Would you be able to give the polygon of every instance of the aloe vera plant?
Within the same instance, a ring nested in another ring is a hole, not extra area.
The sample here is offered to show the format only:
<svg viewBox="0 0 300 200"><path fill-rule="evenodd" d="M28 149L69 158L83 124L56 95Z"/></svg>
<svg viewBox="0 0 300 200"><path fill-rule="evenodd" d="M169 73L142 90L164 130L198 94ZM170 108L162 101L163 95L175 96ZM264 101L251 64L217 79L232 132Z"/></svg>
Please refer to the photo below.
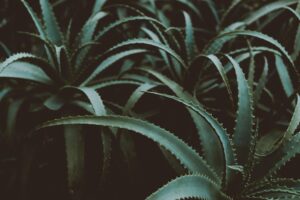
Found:
<svg viewBox="0 0 300 200"><path fill-rule="evenodd" d="M291 159L298 160L300 103L299 98L299 46L300 36L299 32L300 0L253 1L169 0L106 1L46 0L32 1L21 0L15 2L5 1L0 13L7 20L7 25L0 24L0 187L5 199L99 199L213 199L300 199L298 172L288 171L290 178L283 178L283 172ZM16 4L21 6L36 29L34 33L21 31L32 29L28 22L18 25L15 21L24 15L11 11ZM17 32L20 40L12 40Z"/></svg>
<svg viewBox="0 0 300 200"><path fill-rule="evenodd" d="M251 102L252 98L245 78L239 66L235 64L239 88L239 109L237 114L237 118L235 131L232 137L229 134L217 120L200 105L194 103L193 99L183 99L170 95L158 93L152 93L178 102L199 115L203 121L201 125L205 123L210 127L210 134L216 135L216 140L212 141L208 151L215 152L209 156L216 156L220 153L221 160L217 160L211 165L207 163L215 158L207 157L204 158L198 154L188 145L169 132L159 127L144 121L118 116L105 116L101 117L85 116L72 117L59 119L47 122L37 128L37 130L48 127L62 125L80 124L89 125L108 126L127 129L143 135L169 150L180 162L188 171L190 174L178 177L167 184L151 195L146 199L174 199L189 198L212 199L297 199L300 195L298 187L299 180L276 177L278 170L283 166L292 158L299 153L299 149L296 145L298 140L299 133L295 133L297 127L300 121L300 102L298 97L296 107L289 125L286 131L282 133L276 138L273 137L267 141L263 136L259 141L258 132L259 128L252 129L253 122ZM243 118L243 123L238 120L243 116L249 119ZM217 148L220 147L221 151Z"/></svg>
<svg viewBox="0 0 300 200"><path fill-rule="evenodd" d="M179 102L203 117L218 137L217 141L214 141L215 145L210 146L210 151L217 153L216 147L218 143L222 148L222 160L218 160L217 166L209 166L202 157L194 153L190 147L168 132L154 125L138 120L118 116L94 117L86 116L60 119L48 122L39 128L69 124L83 124L109 126L128 129L141 134L153 140L167 149L175 155L188 170L191 174L177 178L148 197L148 199L173 199L193 197L211 199L253 199L284 198L297 199L299 196L298 184L299 180L278 178L274 177L278 171L285 163L299 152L299 149L295 146L298 140L298 133L294 133L299 123L300 102L298 97L296 108L288 128L276 141L269 141L271 145L266 148L273 149L271 153L265 150L262 151L263 146L258 142L258 130L252 130L251 128L237 124L232 141L229 135L219 122L208 113L200 106L190 101L186 101L170 95L156 93L156 94ZM243 109L250 101L244 101L242 96L240 96L240 105ZM248 148L244 148L247 144L242 146L238 143L244 140L248 140ZM238 114L240 117L245 110L240 110ZM245 79L239 83L245 85ZM248 123L252 124L250 115ZM269 165L271 168L264 168ZM260 172L265 170L265 174ZM252 175L258 172L258 175ZM265 162L269 164L261 164Z"/></svg>
<svg viewBox="0 0 300 200"><path fill-rule="evenodd" d="M74 41L70 38L71 24L65 34L62 33L50 4L48 1L41 0L40 3L43 19L43 24L39 19L37 15L31 7L26 1L22 1L33 21L39 34L28 33L24 33L40 41L44 47L44 51L47 57L45 58L29 53L24 52L13 54L1 63L1 78L17 81L17 87L23 88L23 94L30 93L21 97L14 98L14 96L20 92L18 89L2 94L6 98L12 98L19 103L10 105L8 113L8 117L6 129L6 138L19 138L13 126L18 122L13 118L17 118L21 112L36 113L48 112L50 117L53 112L59 116L70 115L74 112L66 111L66 106L71 106L71 109L80 108L79 112L92 113L96 115L105 115L108 111L105 106L101 97L95 89L101 89L115 85L140 85L140 83L135 81L122 80L110 81L115 77L108 77L91 85L90 82L104 70L120 60L132 55L145 53L146 49L135 49L128 51L119 52L117 47L108 50L96 61L87 60L91 46L98 45L94 39L98 23L108 15L100 9L106 1L96 1L93 10L91 17L87 20L82 29ZM68 173L68 184L71 192L76 198L80 197L79 191L82 183L84 163L84 154L85 150L84 141L84 136L81 131L81 127L65 127L64 133L66 154ZM111 138L110 134L102 135L103 149L105 156L110 155ZM28 103L32 104L29 110L23 109L23 105ZM23 171L23 179L28 179L27 175L28 171ZM90 71L91 63L94 63L94 70ZM24 182L22 187L26 187L26 180ZM105 32L111 30L110 26ZM21 195L26 198L26 193ZM102 39L98 35L97 39ZM72 134L76 132L79 134Z"/></svg>

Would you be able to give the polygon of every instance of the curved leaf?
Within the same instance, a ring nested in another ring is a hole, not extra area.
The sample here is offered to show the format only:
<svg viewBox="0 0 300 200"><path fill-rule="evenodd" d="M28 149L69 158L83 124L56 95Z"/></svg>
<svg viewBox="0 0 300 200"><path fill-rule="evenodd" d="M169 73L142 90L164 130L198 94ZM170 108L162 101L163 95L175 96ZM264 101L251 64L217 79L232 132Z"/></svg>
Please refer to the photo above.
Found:
<svg viewBox="0 0 300 200"><path fill-rule="evenodd" d="M187 66L180 56L172 49L169 47L159 42L156 42L152 40L148 39L141 38L137 38L135 39L131 39L127 41L121 43L115 46L108 51L113 51L118 49L121 48L132 46L136 46L140 48L143 47L153 48L165 51L167 53L175 59L185 68L187 68Z"/></svg>
<svg viewBox="0 0 300 200"><path fill-rule="evenodd" d="M277 47L284 56L289 62L296 72L298 71L295 67L293 61L286 50L285 49L278 41L271 37L267 35L260 32L245 30L246 31L240 30L242 31L235 31L227 32L218 36L207 45L204 50L203 49L204 54L209 54L218 52L223 46L226 41L228 41L236 37L237 36L250 36L259 39L263 40L276 47ZM225 42L220 42L219 40L225 40Z"/></svg>
<svg viewBox="0 0 300 200"><path fill-rule="evenodd" d="M204 176L198 175L186 175L175 179L170 182L145 199L150 200L173 200L186 198L209 199L214 200L212 199L224 200L228 200L232 199L222 192L218 185L208 178Z"/></svg>
<svg viewBox="0 0 300 200"><path fill-rule="evenodd" d="M150 93L154 94L171 99L183 104L188 108L192 110L198 115L204 118L213 131L209 131L209 136L207 134L205 137L211 137L204 140L210 144L210 146L205 146L206 148L205 150L211 151L213 153L212 157L216 156L214 154L218 153L213 145L217 144L209 140L214 140L213 135L216 135L222 147L221 160L225 159L225 163L222 163L220 159L214 163L213 167L217 168L219 164L222 170L221 173L223 176L223 185L227 185L232 178L233 174L229 166L232 166L236 164L235 160L235 156L231 141L226 131L222 126L213 116L198 105L196 105L189 101L165 94L150 92ZM208 130L203 123L201 127L204 131L208 131ZM199 121L195 121L195 123L201 123L200 119ZM207 160L211 160L212 158L208 156ZM202 131L201 134L205 134Z"/></svg>
<svg viewBox="0 0 300 200"><path fill-rule="evenodd" d="M145 16L132 16L134 17L129 17L122 19L118 20L114 22L108 26L106 27L98 33L95 37L95 39L96 41L100 39L105 35L109 33L111 31L115 30L116 28L128 23L143 22L155 23L156 24L162 26L160 27L164 27L164 25L159 21L154 18Z"/></svg>
<svg viewBox="0 0 300 200"><path fill-rule="evenodd" d="M126 117L118 116L81 116L75 117L64 118L47 122L37 128L37 130L43 128L54 126L63 125L80 124L85 125L89 125L106 126L126 129L143 135L169 150L188 170L194 173L201 173L206 175L214 181L219 182L218 179L219 179L202 158L189 146L184 142L171 133L159 127L148 122Z"/></svg>
<svg viewBox="0 0 300 200"><path fill-rule="evenodd" d="M101 64L96 67L94 71L93 69L92 75L91 73L81 84L81 86L85 85L95 78L97 76L103 71L109 67L113 64L121 60L122 59L127 57L130 56L147 52L146 50L142 49L132 49L134 50L123 51L119 53L117 53L109 57L108 58L101 62Z"/></svg>
<svg viewBox="0 0 300 200"><path fill-rule="evenodd" d="M129 80L109 80L111 81L106 81L98 83L96 83L88 87L95 89L96 90L117 85L141 85L142 83L137 81Z"/></svg>
<svg viewBox="0 0 300 200"><path fill-rule="evenodd" d="M255 22L262 17L270 13L279 9L281 9L285 7L285 6L289 6L294 4L298 2L298 0L280 0L278 1L274 1L276 2L269 3L259 9L255 11L250 13L244 20L243 18L243 22L247 24L248 25L253 24L251 23Z"/></svg>
<svg viewBox="0 0 300 200"><path fill-rule="evenodd" d="M95 1L92 12L92 16L96 14L97 12L101 11L101 10L103 6L107 1L108 0L95 0Z"/></svg>
<svg viewBox="0 0 300 200"><path fill-rule="evenodd" d="M24 62L19 62L14 62L10 64L0 73L0 77L7 78L12 78L28 80L33 81L44 84L49 85L53 82L52 81L39 67L34 65L30 63Z"/></svg>
<svg viewBox="0 0 300 200"><path fill-rule="evenodd" d="M145 93L144 92L152 89L158 85L148 84L150 83L145 83L141 85L131 94L131 95L127 101L123 109L123 113L126 114L132 109L133 109L135 105L139 100Z"/></svg>
<svg viewBox="0 0 300 200"><path fill-rule="evenodd" d="M293 135L297 128L300 122L300 98L298 94L297 96L297 103L294 112L287 129L283 134L280 132L276 132L268 134L262 137L259 142L256 154L259 156L265 156L269 155L278 149L282 143L283 142L287 139L290 139ZM268 143L268 145L264 144Z"/></svg>

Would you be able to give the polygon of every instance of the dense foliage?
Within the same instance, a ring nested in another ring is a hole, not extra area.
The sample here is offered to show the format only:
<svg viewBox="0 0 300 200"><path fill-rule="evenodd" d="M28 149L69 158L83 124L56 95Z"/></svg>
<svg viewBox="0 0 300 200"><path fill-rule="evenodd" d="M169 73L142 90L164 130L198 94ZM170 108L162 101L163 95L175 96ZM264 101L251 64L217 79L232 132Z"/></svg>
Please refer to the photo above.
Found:
<svg viewBox="0 0 300 200"><path fill-rule="evenodd" d="M228 0L224 1L202 0L96 0L92 1L66 0L0 0L0 179L0 199L68 199L72 200L91 199L192 199L231 200L300 199L300 175L299 171L300 135L299 129L300 117L300 23L300 0Z"/></svg>

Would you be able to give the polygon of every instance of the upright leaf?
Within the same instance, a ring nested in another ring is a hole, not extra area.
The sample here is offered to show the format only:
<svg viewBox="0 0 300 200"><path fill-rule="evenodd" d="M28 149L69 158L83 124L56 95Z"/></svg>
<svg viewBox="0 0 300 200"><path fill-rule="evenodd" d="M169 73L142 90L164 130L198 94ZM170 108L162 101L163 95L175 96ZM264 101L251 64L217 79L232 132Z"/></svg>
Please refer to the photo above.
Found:
<svg viewBox="0 0 300 200"><path fill-rule="evenodd" d="M92 16L94 16L97 12L101 11L101 10L103 6L106 2L108 0L95 0L95 1L92 12Z"/></svg>
<svg viewBox="0 0 300 200"><path fill-rule="evenodd" d="M189 14L185 12L184 11L185 26L185 33L186 37L185 38L186 48L188 59L189 64L194 57L196 53L195 50L195 42L193 26L192 21Z"/></svg>
<svg viewBox="0 0 300 200"><path fill-rule="evenodd" d="M63 40L60 28L57 21L53 11L52 8L52 7L48 0L39 0L42 11L44 21L46 29L47 36L49 39L51 41L58 46L60 46L63 44Z"/></svg>
<svg viewBox="0 0 300 200"><path fill-rule="evenodd" d="M238 160L240 164L246 164L247 160L249 154L252 137L253 115L252 99L252 95L250 92L248 84L244 74L238 63L230 56L226 55L226 56L233 66L235 70L237 82L238 90L238 106L235 129L233 135L233 139L237 152Z"/></svg>
<svg viewBox="0 0 300 200"><path fill-rule="evenodd" d="M281 84L283 88L285 93L286 93L287 97L290 97L294 92L293 84L292 83L291 79L289 75L289 70L288 72L287 67L284 63L284 62L280 56L276 55L275 56L275 64L277 71L278 74L281 82Z"/></svg>

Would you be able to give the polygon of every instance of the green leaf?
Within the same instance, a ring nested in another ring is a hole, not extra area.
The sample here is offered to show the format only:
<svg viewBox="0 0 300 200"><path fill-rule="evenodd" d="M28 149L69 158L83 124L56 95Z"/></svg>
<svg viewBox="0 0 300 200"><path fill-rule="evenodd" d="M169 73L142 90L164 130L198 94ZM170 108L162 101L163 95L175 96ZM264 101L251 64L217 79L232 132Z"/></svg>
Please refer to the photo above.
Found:
<svg viewBox="0 0 300 200"><path fill-rule="evenodd" d="M102 72L109 67L120 60L132 55L141 54L147 52L146 50L142 49L133 49L131 50L123 51L119 53L117 53L107 58L101 62L85 80L81 83L81 86L83 86L87 84Z"/></svg>
<svg viewBox="0 0 300 200"><path fill-rule="evenodd" d="M250 92L248 84L244 74L238 63L230 56L226 55L226 56L233 66L234 67L237 79L238 93L238 108L237 112L236 123L234 132L233 137L234 144L237 150L238 160L240 164L245 164L247 160L249 154L252 137L253 114L252 99L252 95Z"/></svg>
<svg viewBox="0 0 300 200"><path fill-rule="evenodd" d="M205 153L207 157L206 160L211 161L215 158L216 154L221 154L219 157L222 159L212 162L212 167L216 168L221 167L221 175L223 175L223 185L227 185L232 178L233 174L229 166L233 166L236 165L234 152L232 144L230 139L226 131L218 121L209 113L205 110L199 105L196 105L189 101L165 94L150 92L150 93L165 97L176 101L183 104L188 108L195 112L195 114L202 117L202 118L195 118L199 121L194 121L196 124L200 122L199 126L203 131L199 133L204 135L199 137L209 144L206 147L206 144L202 142L204 146L206 151ZM215 147L221 144L221 152L217 151L218 149ZM202 122L203 118L208 123L206 124ZM207 124L212 128L208 130ZM212 151L212 154L208 153ZM208 131L207 133L203 132ZM219 141L212 141L217 140Z"/></svg>
<svg viewBox="0 0 300 200"><path fill-rule="evenodd" d="M67 170L68 176L67 175L69 192L73 199L78 199L82 198L83 179L84 175L84 161L85 147L84 136L80 126L73 126L65 125L64 128L64 136L67 166Z"/></svg>
<svg viewBox="0 0 300 200"><path fill-rule="evenodd" d="M193 62L191 66L193 66L193 63L199 59L197 58L205 58L209 59L216 68L222 79L224 83L228 93L230 99L232 103L234 102L233 97L233 95L228 78L225 70L223 66L223 65L220 60L216 55L211 54L209 55L198 55Z"/></svg>
<svg viewBox="0 0 300 200"><path fill-rule="evenodd" d="M203 20L202 17L202 15L198 8L190 1L188 0L174 0L174 2L176 2L184 6L194 13L201 21Z"/></svg>
<svg viewBox="0 0 300 200"><path fill-rule="evenodd" d="M25 59L32 58L38 58L34 55L29 53L25 53L21 52L23 53L17 53L9 57L4 61L1 63L0 64L0 73L7 67L14 62Z"/></svg>
<svg viewBox="0 0 300 200"><path fill-rule="evenodd" d="M156 42L152 40L139 38L135 38L137 39L131 39L127 41L121 43L115 46L108 51L113 51L118 49L121 48L135 47L142 48L142 47L146 48L146 47L151 49L152 48L165 51L167 53L175 59L180 63L182 67L187 68L187 66L183 60L182 60L181 56L177 54L174 50L167 46L159 42Z"/></svg>
<svg viewBox="0 0 300 200"><path fill-rule="evenodd" d="M131 94L131 95L128 99L126 104L125 105L123 109L123 114L127 115L129 111L133 109L136 104L141 98L145 93L144 92L152 89L158 85L148 84L150 83L145 83L141 85Z"/></svg>
<svg viewBox="0 0 300 200"><path fill-rule="evenodd" d="M69 86L65 86L59 91L60 95L58 96L61 96L68 91L80 92L81 93L87 98L89 102L93 109L94 113L94 114L99 116L102 115L106 115L106 110L102 100L100 96L96 91L97 90L87 87L81 87ZM64 98L61 99L64 100Z"/></svg>
<svg viewBox="0 0 300 200"><path fill-rule="evenodd" d="M146 28L142 28L143 31L154 41L160 43L161 41L158 36L159 35L157 35L152 31L151 30ZM172 66L172 63L169 57L165 51L161 50L159 51L163 59L167 66ZM175 75L174 73L173 70L170 70L170 72L171 72L174 77ZM180 69L176 70L174 71L179 71Z"/></svg>
<svg viewBox="0 0 300 200"><path fill-rule="evenodd" d="M141 85L142 83L137 81L129 80L112 80L108 81L104 81L99 83L96 83L88 87L95 89L96 90L98 90L108 87L122 85Z"/></svg>
<svg viewBox="0 0 300 200"><path fill-rule="evenodd" d="M41 58L29 53L18 53L11 55L11 56L1 63L0 64L0 73L8 67L13 65L10 65L15 62L24 60L28 60L33 63L37 63L37 65L36 66L40 68L52 79L57 80L57 75L54 71L52 67L47 61L42 58Z"/></svg>
<svg viewBox="0 0 300 200"><path fill-rule="evenodd" d="M63 43L63 39L61 31L59 26L58 25L56 18L53 12L52 7L48 0L39 0L40 4L46 29L47 36L49 39L51 41L58 46L61 46Z"/></svg>
<svg viewBox="0 0 300 200"><path fill-rule="evenodd" d="M255 193L251 194L251 196L256 197L271 199L299 199L294 197L300 197L300 195L299 191L287 188L281 187L283 188L274 188L266 189L259 191L258 191Z"/></svg>
<svg viewBox="0 0 300 200"><path fill-rule="evenodd" d="M297 99L297 103L294 112L287 129L283 134L280 132L274 132L266 135L261 138L258 144L257 150L256 154L259 156L266 156L271 154L277 150L284 141L291 138L296 130L300 122L300 98L298 94Z"/></svg>
<svg viewBox="0 0 300 200"><path fill-rule="evenodd" d="M269 179L265 179L255 184L251 184L249 188L247 188L246 193L249 194L263 189L270 188L280 187L283 188L288 188L298 190L300 189L300 181L299 179L285 178L273 178Z"/></svg>
<svg viewBox="0 0 300 200"><path fill-rule="evenodd" d="M53 54L54 50L54 46L52 42L47 39L43 39L43 37L41 37L41 35L29 32L19 31L18 33L23 35L26 36L33 37L31 38L36 39L42 43L43 43L46 48L49 49L49 54L50 52L52 56L55 57Z"/></svg>
<svg viewBox="0 0 300 200"><path fill-rule="evenodd" d="M132 17L128 17L115 21L106 27L102 30L95 36L95 40L97 41L103 37L105 35L112 31L116 30L116 28L120 27L125 24L131 23L142 22L147 22L151 24L154 23L158 25L162 28L164 28L164 26L161 22L154 18L145 16L134 16Z"/></svg>
<svg viewBox="0 0 300 200"><path fill-rule="evenodd" d="M274 1L276 2L269 3L262 7L258 9L253 12L252 12L247 16L242 21L248 25L249 25L253 23L259 21L257 20L264 16L274 11L284 8L285 6L289 6L294 4L298 2L298 0L280 0L278 1Z"/></svg>
<svg viewBox="0 0 300 200"><path fill-rule="evenodd" d="M109 177L109 171L111 163L112 151L112 135L108 132L105 130L101 130L103 131L101 135L103 151L102 153L103 157L102 169L101 174L101 178L99 184L99 189L102 190L105 182L106 182Z"/></svg>
<svg viewBox="0 0 300 200"><path fill-rule="evenodd" d="M81 131L81 127L75 126L65 125L65 132L64 130L65 137L66 149L68 172L68 178L69 188L75 192L71 192L71 194L79 196L83 194L77 194L82 188L82 179L84 175L83 173L84 169L84 154L85 150L84 146L85 146L84 138ZM106 115L106 110L101 98L97 92L93 88L79 87L72 87L68 86L63 89L71 89L78 90L86 96L90 103L92 107L94 112L96 116ZM109 142L107 136L102 137L105 146L103 146L105 155L110 153L109 147L110 143L105 142ZM106 159L103 164L103 169L102 173L106 173L107 161Z"/></svg>
<svg viewBox="0 0 300 200"><path fill-rule="evenodd" d="M27 11L30 15L39 33L42 38L42 39L46 39L47 38L41 22L36 14L29 4L24 0L21 0L21 1L27 10Z"/></svg>
<svg viewBox="0 0 300 200"><path fill-rule="evenodd" d="M102 100L100 96L94 89L85 87L78 87L80 88L76 88L85 94L92 106L94 110L95 114L95 115L99 116L104 115L106 115L106 110Z"/></svg>
<svg viewBox="0 0 300 200"><path fill-rule="evenodd" d="M57 63L56 65L57 71L60 75L60 78L63 79L65 83L68 83L72 77L73 70L71 68L70 57L65 46L61 46L59 47L55 46L55 50ZM64 78L62 78L63 76Z"/></svg>
<svg viewBox="0 0 300 200"><path fill-rule="evenodd" d="M215 19L217 25L218 23L219 25L220 19L217 9L216 4L213 0L212 0L205 0L205 3L207 3L209 8L210 8L211 11Z"/></svg>
<svg viewBox="0 0 300 200"><path fill-rule="evenodd" d="M6 56L10 57L8 56L11 56L11 52L7 46L2 42L0 40L0 50L1 48L6 55Z"/></svg>
<svg viewBox="0 0 300 200"><path fill-rule="evenodd" d="M92 16L93 16L100 11L101 11L101 10L103 6L107 1L108 0L95 0L95 1L92 12Z"/></svg>
<svg viewBox="0 0 300 200"><path fill-rule="evenodd" d="M253 54L253 50L251 45L249 41L248 42L250 57L249 67L248 74L248 80L249 88L252 94L254 85L255 69L255 55Z"/></svg>
<svg viewBox="0 0 300 200"><path fill-rule="evenodd" d="M186 37L185 38L186 49L188 58L188 63L190 63L194 58L196 53L195 48L195 44L196 44L194 36L193 26L192 21L189 14L185 12L183 12L185 21L185 33Z"/></svg>
<svg viewBox="0 0 300 200"><path fill-rule="evenodd" d="M289 62L293 68L296 72L298 71L295 67L293 61L286 50L285 49L278 41L271 37L262 33L254 31L244 30L246 31L240 30L242 31L237 31L227 32L218 36L210 42L209 43L205 48L203 51L205 55L206 54L215 53L219 51L223 46L226 41L228 41L236 37L237 36L250 36L259 39L263 40L276 47L283 55ZM225 40L225 42L220 42L219 40Z"/></svg>
<svg viewBox="0 0 300 200"><path fill-rule="evenodd" d="M32 81L48 85L50 85L53 83L51 79L37 66L30 63L17 61L19 62L14 62L10 64L0 73L0 77L4 78L21 79Z"/></svg>
<svg viewBox="0 0 300 200"><path fill-rule="evenodd" d="M190 198L205 199L209 199L214 200L212 199L224 200L228 200L232 199L222 192L218 185L211 180L205 176L199 175L186 175L177 178L173 180L148 197L147 196L147 200L167 200L165 199L172 200Z"/></svg>
<svg viewBox="0 0 300 200"><path fill-rule="evenodd" d="M268 79L269 66L268 62L266 58L264 58L264 66L263 71L260 77L257 85L255 90L254 97L254 106L255 108L258 103L261 97L263 90L266 86L266 84L268 80L267 77Z"/></svg>
<svg viewBox="0 0 300 200"><path fill-rule="evenodd" d="M197 129L197 133L200 139L202 149L203 147L204 156L207 161L220 176L226 177L226 172L230 176L231 171L226 171L226 165L224 162L225 158L232 166L234 163L234 155L231 155L230 141L223 127L211 116L205 111L201 112L198 110L194 110L189 107L187 107L190 114ZM173 99L178 101L181 100L185 103L187 102L192 103L200 107L200 103L187 92L179 85L165 76L155 71L150 69L140 69L149 73L158 79L167 86L170 90L176 94L180 99ZM224 148L220 142L220 137L225 137L223 141L228 155L224 155ZM173 98L165 94L159 94L166 97ZM225 183L226 181L222 182Z"/></svg>
<svg viewBox="0 0 300 200"><path fill-rule="evenodd" d="M6 98L7 96L11 91L12 89L8 87L4 88L0 91L0 104L4 98L5 100L5 96Z"/></svg>
<svg viewBox="0 0 300 200"><path fill-rule="evenodd" d="M9 104L7 113L6 122L6 134L7 138L11 141L10 142L14 141L12 139L17 136L16 131L18 131L17 126L18 122L17 120L20 113L21 112L21 108L25 102L25 99L23 98L18 98L20 99L15 99L15 101L10 104Z"/></svg>
<svg viewBox="0 0 300 200"><path fill-rule="evenodd" d="M292 56L293 60L296 60L298 58L300 51L300 25L299 23L297 30L294 43L294 48L293 48L294 50ZM298 13L300 13L300 3L299 1L296 9L297 14Z"/></svg>
<svg viewBox="0 0 300 200"><path fill-rule="evenodd" d="M299 21L300 21L300 13L298 12L296 11L298 10L295 10L287 6L284 6L283 8L290 12L290 13L294 15L295 18Z"/></svg>
<svg viewBox="0 0 300 200"><path fill-rule="evenodd" d="M47 38L47 36L42 24L40 20L34 11L30 6L25 0L21 0L21 1L25 7L27 11L31 17L34 23L36 28L37 28L38 32L42 39L46 40ZM45 45L45 50L47 54L48 58L51 62L52 65L54 62L53 58L50 52L51 52L49 48L46 46Z"/></svg>
<svg viewBox="0 0 300 200"><path fill-rule="evenodd" d="M36 130L43 128L54 126L76 124L89 125L106 126L126 129L140 134L150 139L169 150L190 172L196 173L200 173L204 174L213 180L219 183L219 179L202 158L189 146L184 142L178 138L173 134L159 127L148 122L139 120L137 119L119 116L81 116L75 117L64 118L47 122L40 126Z"/></svg>
<svg viewBox="0 0 300 200"><path fill-rule="evenodd" d="M275 55L275 64L277 72L281 82L281 84L283 88L285 93L286 93L287 97L289 97L294 93L294 89L291 78L290 79L289 73L287 69L287 67L284 63L281 57L277 55Z"/></svg>
<svg viewBox="0 0 300 200"><path fill-rule="evenodd" d="M80 37L78 46L81 46L87 43L89 43L93 41L93 37L98 23L100 20L107 16L107 13L103 12L99 12L94 15L91 16L87 21L83 27L79 35ZM77 55L76 60L76 66L78 69L84 60L90 48L89 46L88 48L86 48Z"/></svg>
<svg viewBox="0 0 300 200"><path fill-rule="evenodd" d="M221 26L223 26L225 21L227 18L236 7L241 3L242 3L243 0L233 0L229 6L226 10L222 17L221 22Z"/></svg>

